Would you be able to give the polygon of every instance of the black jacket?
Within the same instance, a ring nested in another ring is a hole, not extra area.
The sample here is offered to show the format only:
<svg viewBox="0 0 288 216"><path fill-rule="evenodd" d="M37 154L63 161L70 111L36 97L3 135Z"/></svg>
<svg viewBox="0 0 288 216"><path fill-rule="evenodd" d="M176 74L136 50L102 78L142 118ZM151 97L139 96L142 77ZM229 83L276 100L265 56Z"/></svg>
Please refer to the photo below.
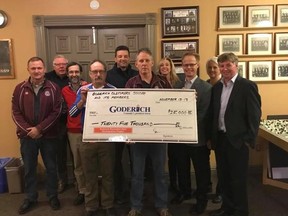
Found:
<svg viewBox="0 0 288 216"><path fill-rule="evenodd" d="M132 69L131 65L129 65L126 71L122 71L119 67L118 69L116 62L115 64L113 67L113 68L108 71L107 70L106 82L109 83L118 88L125 88L125 85L128 80L133 77L137 75L138 75L138 71Z"/></svg>

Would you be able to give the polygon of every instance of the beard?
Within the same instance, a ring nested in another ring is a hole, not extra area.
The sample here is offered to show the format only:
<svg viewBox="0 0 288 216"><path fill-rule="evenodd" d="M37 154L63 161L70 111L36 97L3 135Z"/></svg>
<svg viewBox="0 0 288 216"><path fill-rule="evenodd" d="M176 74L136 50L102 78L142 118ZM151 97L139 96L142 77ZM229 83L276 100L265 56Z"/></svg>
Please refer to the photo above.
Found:
<svg viewBox="0 0 288 216"><path fill-rule="evenodd" d="M80 77L76 76L78 77L73 77L69 79L72 84L76 84L80 82Z"/></svg>

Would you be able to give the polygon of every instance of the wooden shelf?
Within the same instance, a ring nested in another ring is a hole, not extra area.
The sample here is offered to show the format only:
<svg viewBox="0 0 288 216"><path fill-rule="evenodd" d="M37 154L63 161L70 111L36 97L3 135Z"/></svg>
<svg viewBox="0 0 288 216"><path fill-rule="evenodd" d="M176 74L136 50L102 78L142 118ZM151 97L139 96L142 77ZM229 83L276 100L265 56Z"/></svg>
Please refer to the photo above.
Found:
<svg viewBox="0 0 288 216"><path fill-rule="evenodd" d="M270 31L277 30L283 30L281 29L285 30L286 33L287 31L288 26L274 26L272 27L250 27L234 28L219 28L216 30L220 32L229 31L254 31L259 30L261 31L266 30Z"/></svg>
<svg viewBox="0 0 288 216"><path fill-rule="evenodd" d="M285 57L287 60L287 54L270 54L260 55L256 55L244 54L242 55L236 55L240 58L245 58L250 57L248 58L252 57L255 58L255 57L259 58L268 57Z"/></svg>

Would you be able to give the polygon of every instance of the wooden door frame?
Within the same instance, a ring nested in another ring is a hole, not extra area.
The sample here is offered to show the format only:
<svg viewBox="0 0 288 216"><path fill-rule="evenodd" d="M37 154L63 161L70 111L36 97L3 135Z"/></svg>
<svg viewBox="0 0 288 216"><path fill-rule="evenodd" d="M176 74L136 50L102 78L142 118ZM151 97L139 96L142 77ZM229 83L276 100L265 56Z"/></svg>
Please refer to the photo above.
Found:
<svg viewBox="0 0 288 216"><path fill-rule="evenodd" d="M92 26L107 27L111 26L115 27L126 26L145 26L145 31L146 45L152 52L152 53L156 54L156 13L146 13L144 14L137 14L115 15L68 15L59 16L47 15L33 15L33 25L35 30L36 38L36 54L43 59L47 66L49 64L48 59L48 51L49 41L47 40L49 28L56 27L69 27Z"/></svg>

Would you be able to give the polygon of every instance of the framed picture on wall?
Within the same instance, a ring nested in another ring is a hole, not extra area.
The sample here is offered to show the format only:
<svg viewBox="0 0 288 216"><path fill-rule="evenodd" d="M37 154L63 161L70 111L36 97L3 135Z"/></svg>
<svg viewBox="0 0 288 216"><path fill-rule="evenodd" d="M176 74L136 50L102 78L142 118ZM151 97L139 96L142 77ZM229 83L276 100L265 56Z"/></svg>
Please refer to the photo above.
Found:
<svg viewBox="0 0 288 216"><path fill-rule="evenodd" d="M256 81L271 81L272 79L272 61L250 61L249 64L248 75L249 73L249 80Z"/></svg>
<svg viewBox="0 0 288 216"><path fill-rule="evenodd" d="M288 61L278 60L280 61L275 61L275 80L288 80Z"/></svg>
<svg viewBox="0 0 288 216"><path fill-rule="evenodd" d="M276 25L279 26L288 26L288 4L280 4L276 5Z"/></svg>
<svg viewBox="0 0 288 216"><path fill-rule="evenodd" d="M262 6L259 5L255 6L247 6L247 26L250 27L272 27L274 22L274 6L272 5L264 5Z"/></svg>
<svg viewBox="0 0 288 216"><path fill-rule="evenodd" d="M272 54L272 33L263 33L258 34L258 33L256 34L247 34L247 54L254 55L267 55Z"/></svg>
<svg viewBox="0 0 288 216"><path fill-rule="evenodd" d="M232 34L226 35L226 34L224 35L218 35L218 53L219 55L226 52L232 52L236 55L243 55L243 34Z"/></svg>
<svg viewBox="0 0 288 216"><path fill-rule="evenodd" d="M244 6L222 6L218 7L218 28L240 28L244 27Z"/></svg>
<svg viewBox="0 0 288 216"><path fill-rule="evenodd" d="M278 54L288 54L288 33L275 33L275 53Z"/></svg>
<svg viewBox="0 0 288 216"><path fill-rule="evenodd" d="M11 79L15 78L14 71L13 52L12 47L12 43L11 39L0 39L0 79Z"/></svg>
<svg viewBox="0 0 288 216"><path fill-rule="evenodd" d="M246 78L246 62L244 61L239 61L238 64L238 73L241 77Z"/></svg>
<svg viewBox="0 0 288 216"><path fill-rule="evenodd" d="M174 61L181 60L183 54L189 51L198 53L199 49L199 40L197 39L193 40L170 40L162 41L162 57L168 57L172 59Z"/></svg>
<svg viewBox="0 0 288 216"><path fill-rule="evenodd" d="M183 7L163 8L161 9L162 23L162 37L189 36L199 36L199 7L197 6L189 7Z"/></svg>
<svg viewBox="0 0 288 216"><path fill-rule="evenodd" d="M182 62L180 61L176 61L178 62L174 62L175 70L178 76L180 75L178 74L184 74L183 67L182 66Z"/></svg>

